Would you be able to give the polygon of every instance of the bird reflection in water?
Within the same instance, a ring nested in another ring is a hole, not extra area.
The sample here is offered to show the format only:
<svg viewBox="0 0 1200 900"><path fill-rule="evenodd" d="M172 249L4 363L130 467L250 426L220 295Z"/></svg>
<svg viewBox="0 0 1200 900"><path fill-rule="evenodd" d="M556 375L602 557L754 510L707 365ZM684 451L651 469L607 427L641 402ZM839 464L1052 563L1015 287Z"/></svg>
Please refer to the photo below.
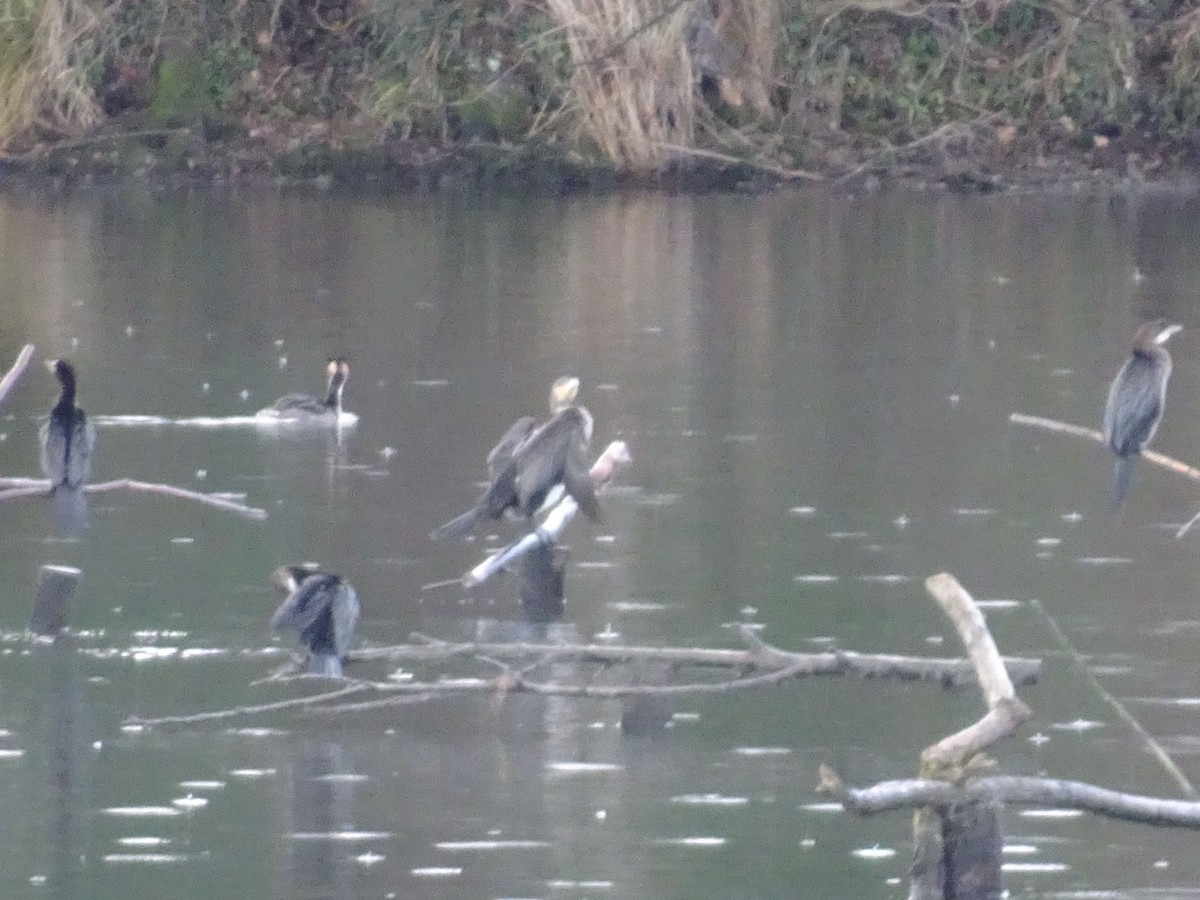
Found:
<svg viewBox="0 0 1200 900"><path fill-rule="evenodd" d="M1132 473L1133 460L1151 441L1161 421L1164 409L1167 385L1172 369L1172 358L1163 344L1182 327L1160 318L1143 324L1136 331L1131 355L1112 382L1108 394L1103 419L1104 440L1116 456L1113 472L1112 491L1114 505L1120 505L1127 493Z"/></svg>
<svg viewBox="0 0 1200 900"><path fill-rule="evenodd" d="M358 896L351 856L362 851L363 845L336 840L336 836L356 831L356 789L362 780L355 775L353 759L339 740L313 738L284 742L279 750L289 756L279 768L292 774L287 781L290 841L285 859L287 869L275 883L289 887L277 896L290 898L303 897L347 898Z"/></svg>
<svg viewBox="0 0 1200 900"><path fill-rule="evenodd" d="M357 595L352 586L338 575L324 570L316 563L280 566L272 575L273 584L288 595L272 616L270 624L271 632L294 631L299 633L301 643L307 652L307 673L330 677L342 677L344 660L353 638L360 611Z"/></svg>

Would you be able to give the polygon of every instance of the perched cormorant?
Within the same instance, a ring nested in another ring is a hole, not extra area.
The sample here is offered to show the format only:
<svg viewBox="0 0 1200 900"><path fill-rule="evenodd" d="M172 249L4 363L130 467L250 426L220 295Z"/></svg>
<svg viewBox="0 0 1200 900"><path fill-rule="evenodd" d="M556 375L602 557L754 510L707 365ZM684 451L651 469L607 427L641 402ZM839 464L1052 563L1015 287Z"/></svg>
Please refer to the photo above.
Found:
<svg viewBox="0 0 1200 900"><path fill-rule="evenodd" d="M360 613L359 601L352 586L338 575L323 570L315 563L280 566L272 575L272 582L288 596L271 617L270 628L272 633L288 630L299 632L302 645L308 650L308 673L340 678L343 674L342 666Z"/></svg>
<svg viewBox="0 0 1200 900"><path fill-rule="evenodd" d="M46 365L59 381L61 387L59 397L39 431L41 469L51 483L52 493L61 487L76 490L82 487L89 477L95 441L95 429L82 409L75 404L76 374L70 362L61 360L47 360Z"/></svg>
<svg viewBox="0 0 1200 900"><path fill-rule="evenodd" d="M573 405L579 386L578 378L556 380L551 392L552 419L537 427L530 417L519 419L504 435L488 457L490 484L474 507L430 533L433 539L450 539L464 536L484 517L498 519L507 513L528 520L559 498L563 489L574 498L583 512L594 521L600 521L601 515L586 457L593 430L593 418L584 407Z"/></svg>
<svg viewBox="0 0 1200 900"><path fill-rule="evenodd" d="M261 418L300 422L337 422L342 414L342 396L345 384L349 374L349 366L344 358L330 358L326 365L327 387L325 399L321 400L311 395L301 394L291 394L281 397L270 406L259 411L256 415Z"/></svg>
<svg viewBox="0 0 1200 900"><path fill-rule="evenodd" d="M523 416L515 421L506 431L487 456L488 478L489 482L494 481L498 474L512 459L517 448L526 441L537 428L537 420L531 416ZM581 383L577 377L565 376L556 379L551 386L548 404L551 418L574 403Z"/></svg>
<svg viewBox="0 0 1200 900"><path fill-rule="evenodd" d="M1142 451L1153 437L1163 415L1167 385L1172 369L1172 359L1163 344L1183 326L1168 323L1165 319L1157 319L1141 325L1135 333L1132 354L1116 376L1109 389L1103 420L1104 439L1116 456L1113 474L1113 500L1119 505L1127 492L1132 472L1133 457Z"/></svg>

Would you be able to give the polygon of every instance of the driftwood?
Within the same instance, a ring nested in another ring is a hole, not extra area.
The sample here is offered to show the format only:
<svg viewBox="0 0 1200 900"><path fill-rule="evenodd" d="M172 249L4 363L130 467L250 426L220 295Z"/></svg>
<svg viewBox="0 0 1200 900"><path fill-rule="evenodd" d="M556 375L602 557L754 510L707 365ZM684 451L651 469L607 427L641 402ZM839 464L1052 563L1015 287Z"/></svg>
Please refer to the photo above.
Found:
<svg viewBox="0 0 1200 900"><path fill-rule="evenodd" d="M569 496L565 494L558 504L548 513L540 526L516 542L488 557L460 579L464 587L471 588L480 584L538 546L549 546L557 541L566 525L572 520L578 511L578 504ZM598 494L604 489L618 469L632 460L624 440L610 443L593 465L590 472Z"/></svg>
<svg viewBox="0 0 1200 900"><path fill-rule="evenodd" d="M1104 444L1104 435L1097 430L1042 417L1032 416L1013 412L1009 417L1010 422L1053 432L1067 434L1092 440ZM1196 482L1200 482L1200 469L1149 448L1140 451L1138 455L1149 463L1177 474ZM1200 518L1199 512L1177 530L1175 535L1177 539L1184 537Z"/></svg>
<svg viewBox="0 0 1200 900"><path fill-rule="evenodd" d="M465 657L500 669L495 676L443 677L437 680L371 681L351 678L338 692L191 715L130 719L130 724L149 726L192 723L267 713L298 706L335 714L461 694L491 694L500 696L519 691L543 695L613 699L717 693L774 685L790 680L815 675L845 675L866 678L896 678L954 685L969 683L976 677L968 661L867 654L839 651L810 654L785 651L765 643L746 625L739 631L749 650L630 646L460 642L452 643L425 638L418 644L354 650L348 664L375 662L436 663ZM675 671L684 667L733 671L731 677L658 684L629 684L564 683L539 680L534 673L541 668L566 661L608 666L626 663L658 662ZM1034 681L1040 670L1040 660L1016 659L1008 661L1022 682ZM373 698L352 704L328 705L331 700L342 698L340 691L375 694ZM311 676L277 675L268 682L312 681ZM518 669L505 660L526 664Z"/></svg>
<svg viewBox="0 0 1200 900"><path fill-rule="evenodd" d="M146 482L125 478L99 483L87 484L81 490L88 494L109 492L123 490L138 493L158 494L196 502L237 514L250 519L263 520L268 516L264 509L250 506L231 499L230 495L208 494L193 491L171 485ZM6 478L0 480L4 484L17 485L0 491L0 502L27 497L47 496L51 483L44 479Z"/></svg>

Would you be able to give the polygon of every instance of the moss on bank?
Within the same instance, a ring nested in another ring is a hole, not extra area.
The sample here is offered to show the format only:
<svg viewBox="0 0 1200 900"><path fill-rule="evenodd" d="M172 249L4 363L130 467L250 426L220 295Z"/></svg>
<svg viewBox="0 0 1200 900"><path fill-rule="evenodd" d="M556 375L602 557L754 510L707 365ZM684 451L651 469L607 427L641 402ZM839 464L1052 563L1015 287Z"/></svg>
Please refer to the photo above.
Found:
<svg viewBox="0 0 1200 900"><path fill-rule="evenodd" d="M1134 179L1193 169L1200 158L1200 10L1165 0L984 0L333 0L12 0L0 26L0 171L59 179L145 177L239 178L249 176L335 182L376 181L417 188L506 184L558 192L650 183L684 187L753 187L798 177L918 173L963 186L992 187L1002 179L1035 180L1100 172Z"/></svg>

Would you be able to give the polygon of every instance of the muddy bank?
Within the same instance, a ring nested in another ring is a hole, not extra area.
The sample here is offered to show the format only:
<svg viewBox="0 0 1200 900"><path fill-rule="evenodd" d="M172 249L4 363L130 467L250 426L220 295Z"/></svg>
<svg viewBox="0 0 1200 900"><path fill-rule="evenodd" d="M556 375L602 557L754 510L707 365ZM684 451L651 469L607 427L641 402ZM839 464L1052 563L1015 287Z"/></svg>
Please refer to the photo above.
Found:
<svg viewBox="0 0 1200 900"><path fill-rule="evenodd" d="M610 161L552 144L511 144L400 139L374 141L362 136L332 136L326 123L318 122L285 133L263 124L248 132L201 123L194 127L125 130L115 126L85 138L40 143L24 153L0 156L0 189L12 186L66 188L119 183L169 185L238 184L305 185L320 188L348 187L424 193L461 190L512 191L564 195L635 189L690 193L770 191L791 186L831 184L859 187L894 181L968 192L1027 190L1127 191L1151 185L1193 190L1200 181L1200 154L1186 147L1160 146L1130 140L1089 138L1090 148L1076 140L1026 140L966 158L935 148L902 155L858 152L846 147L825 148L823 166L799 171L718 154L687 153L651 172L619 171Z"/></svg>

